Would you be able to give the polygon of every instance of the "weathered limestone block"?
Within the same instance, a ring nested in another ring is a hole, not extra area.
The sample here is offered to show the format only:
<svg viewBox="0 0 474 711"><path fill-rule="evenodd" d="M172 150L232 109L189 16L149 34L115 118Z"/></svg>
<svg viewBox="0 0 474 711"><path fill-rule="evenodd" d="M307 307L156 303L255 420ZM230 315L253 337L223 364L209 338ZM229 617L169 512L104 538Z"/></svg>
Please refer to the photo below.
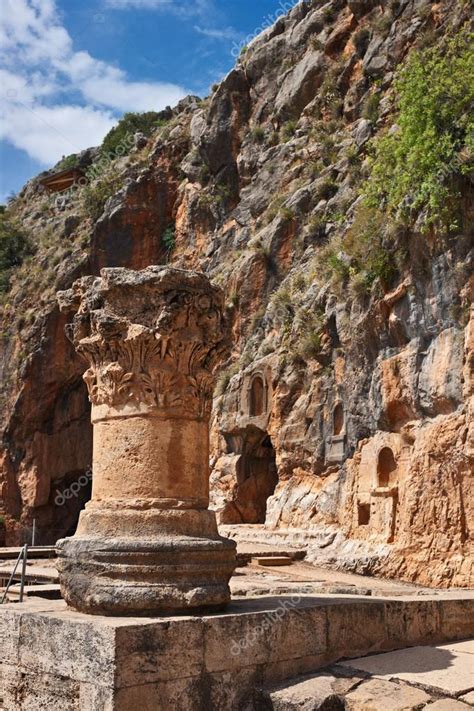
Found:
<svg viewBox="0 0 474 711"><path fill-rule="evenodd" d="M327 709L334 711L345 711L345 706L343 698L350 690L360 683L360 678L339 678L324 672L318 674L287 681L267 690L261 691L261 708L270 708L274 711L323 711Z"/></svg>
<svg viewBox="0 0 474 711"><path fill-rule="evenodd" d="M386 681L374 679L364 683L346 696L346 708L350 711L414 711L414 709L422 708L425 703L430 702L431 698L425 691L406 685L401 685Z"/></svg>
<svg viewBox="0 0 474 711"><path fill-rule="evenodd" d="M223 711L246 708L256 689L264 689L264 703L270 697L277 708L329 708L329 700L353 693L354 680L366 677L365 664L381 664L385 656L378 653L403 648L409 643L417 646L401 653L410 655L410 665L388 665L390 674L414 668L430 648L419 646L435 640L447 643L434 650L435 658L446 660L469 655L469 646L451 642L474 634L473 597L469 592L378 599L334 595L265 597L233 601L225 612L192 616L122 618L84 615L66 607L64 601L29 600L21 605L0 606L0 688L5 711L65 710L70 711L158 711L172 709L183 711ZM350 708L401 709L407 698L396 691L402 685L379 679L390 693L376 695L372 684L362 696L370 706L357 706L358 695ZM292 677L312 673L353 654L365 655L360 659L347 661L307 682L301 678L283 683ZM427 636L424 624L412 625L418 614L435 621ZM437 677L443 670L429 659L429 675ZM454 692L467 689L464 679ZM381 706L385 696L395 705ZM277 683L283 694L274 693ZM411 637L405 632L410 625ZM308 706L313 696L314 707Z"/></svg>
<svg viewBox="0 0 474 711"><path fill-rule="evenodd" d="M220 606L229 600L228 580L235 566L235 543L219 537L214 513L209 510L209 425L215 370L228 348L228 332L223 313L223 295L203 274L156 266L138 272L119 268L102 270L101 277L84 277L58 296L61 310L75 314L67 334L89 365L84 377L92 405L92 422L94 427L92 499L81 514L76 536L58 542L59 567L62 591L67 603L81 611L97 614L150 614L165 610Z"/></svg>

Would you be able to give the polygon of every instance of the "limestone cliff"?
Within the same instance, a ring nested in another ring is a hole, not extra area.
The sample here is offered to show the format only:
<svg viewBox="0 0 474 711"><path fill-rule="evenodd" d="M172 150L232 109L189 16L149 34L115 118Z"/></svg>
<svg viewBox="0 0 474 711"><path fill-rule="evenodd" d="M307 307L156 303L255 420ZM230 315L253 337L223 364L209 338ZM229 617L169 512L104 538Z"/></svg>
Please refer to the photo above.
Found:
<svg viewBox="0 0 474 711"><path fill-rule="evenodd" d="M64 320L56 307L55 292L68 287L76 277L113 265L139 268L162 262L203 271L226 289L235 349L216 391L212 440L212 497L222 523L266 523L270 534L306 538L312 558L350 569L437 585L472 586L472 406L474 327L468 310L472 300L471 251L472 185L464 172L458 179L459 220L448 229L422 226L422 213L390 227L365 208L362 196L378 136L397 129L395 76L414 51L435 46L462 31L469 21L469 3L451 0L434 3L416 0L385 3L332 0L326 3L302 2L244 49L234 69L205 101L189 96L148 139L138 135L129 154L106 163L95 148L77 159L85 171L97 165L92 181L57 202L36 178L28 183L6 212L28 235L34 251L13 272L2 302L1 385L3 448L0 482L7 543L28 538L33 517L45 544L74 529L79 510L91 493L87 485L69 489L91 466L91 429L83 369L64 335Z"/></svg>

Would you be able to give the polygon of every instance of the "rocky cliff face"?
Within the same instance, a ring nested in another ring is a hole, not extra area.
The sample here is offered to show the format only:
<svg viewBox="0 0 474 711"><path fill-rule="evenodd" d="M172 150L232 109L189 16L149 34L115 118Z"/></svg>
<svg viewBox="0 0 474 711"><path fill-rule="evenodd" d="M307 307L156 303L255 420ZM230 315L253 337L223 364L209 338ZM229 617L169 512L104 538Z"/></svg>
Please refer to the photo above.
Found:
<svg viewBox="0 0 474 711"><path fill-rule="evenodd" d="M468 310L472 295L469 222L472 217L472 187L465 178L459 185L461 219L454 228L421 230L420 220L394 226L391 234L365 210L360 194L370 171L369 156L378 137L395 123L395 73L416 48L435 45L467 24L469 10L466 2L407 0L387 4L334 0L323 5L303 1L244 50L236 66L207 100L187 99L176 108L168 124L99 172L91 185L72 193L58 209L34 179L7 210L35 242L35 252L15 271L4 299L1 349L3 450L1 485L7 542L22 540L35 517L42 542L50 542L74 528L79 510L90 494L87 485L70 488L91 466L91 428L82 368L65 337L53 294L82 274L97 273L104 266L142 267L167 261L177 266L203 270L226 289L234 337L234 353L216 391L212 438L212 498L222 523L265 523L273 533L307 538L312 558L350 569L443 586L472 584L472 416L474 326ZM375 255L367 224L375 235L385 234ZM97 165L100 159L94 150L80 159Z"/></svg>

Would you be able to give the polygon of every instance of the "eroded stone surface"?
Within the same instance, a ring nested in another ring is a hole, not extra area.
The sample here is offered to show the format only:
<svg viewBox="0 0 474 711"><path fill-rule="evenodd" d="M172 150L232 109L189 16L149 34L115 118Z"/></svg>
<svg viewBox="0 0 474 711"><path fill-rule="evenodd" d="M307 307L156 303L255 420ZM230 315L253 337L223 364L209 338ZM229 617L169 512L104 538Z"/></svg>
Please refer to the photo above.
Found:
<svg viewBox="0 0 474 711"><path fill-rule="evenodd" d="M431 704L427 707L427 711L468 711L471 707L470 705L459 700L445 698L436 700L433 704Z"/></svg>
<svg viewBox="0 0 474 711"><path fill-rule="evenodd" d="M261 693L259 701L262 709L267 701L268 707L276 711L289 711L293 710L310 711L345 711L343 696L361 681L356 678L339 678L323 673L307 677L302 677L292 683L291 681L281 684L274 688Z"/></svg>
<svg viewBox="0 0 474 711"><path fill-rule="evenodd" d="M429 701L431 697L422 690L406 685L402 685L383 680L374 679L364 683L355 690L349 693L345 698L346 708L349 711L413 711L421 707Z"/></svg>
<svg viewBox="0 0 474 711"><path fill-rule="evenodd" d="M152 267L138 272L124 269L103 269L100 277L85 277L57 296L62 310L76 315L67 331L77 351L90 365L84 376L92 405L94 436L92 499L82 513L75 537L58 542L60 581L65 600L78 610L100 614L148 614L159 611L222 605L229 600L228 580L235 564L235 544L219 536L214 513L207 510L209 499L209 422L215 370L228 349L228 332L224 318L222 293L202 274L163 267Z"/></svg>
<svg viewBox="0 0 474 711"><path fill-rule="evenodd" d="M459 695L472 689L474 682L473 664L471 654L453 650L445 646L419 646L363 658L350 660L342 665L352 670L359 670L375 676L383 680L397 679L419 685L447 695Z"/></svg>

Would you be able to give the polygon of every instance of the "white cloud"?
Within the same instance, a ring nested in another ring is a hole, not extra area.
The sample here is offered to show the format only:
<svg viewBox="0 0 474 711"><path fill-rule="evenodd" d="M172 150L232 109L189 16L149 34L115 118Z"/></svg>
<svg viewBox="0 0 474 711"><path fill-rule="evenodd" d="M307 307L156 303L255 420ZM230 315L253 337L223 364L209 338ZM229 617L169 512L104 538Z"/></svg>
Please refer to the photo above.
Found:
<svg viewBox="0 0 474 711"><path fill-rule="evenodd" d="M9 108L4 117L0 126L0 138L7 140L17 148L26 151L30 157L45 165L50 165L56 162L64 155L78 152L92 145L97 145L116 122L115 118L109 113L89 107L73 106L60 106L48 107L39 105L32 108L20 104Z"/></svg>
<svg viewBox="0 0 474 711"><path fill-rule="evenodd" d="M198 33L213 39L224 40L226 41L231 40L240 40L241 36L239 32L232 27L222 28L203 28L195 24L194 28Z"/></svg>
<svg viewBox="0 0 474 711"><path fill-rule="evenodd" d="M0 135L16 147L26 151L31 157L45 164L51 164L62 156L99 143L121 113L128 111L160 110L168 105L174 105L188 93L183 87L164 82L142 82L130 80L123 70L93 57L88 52L75 50L71 38L61 22L54 0L1 0L0 27L0 75L2 102ZM158 0L165 5L169 0ZM132 0L143 3L148 0Z"/></svg>
<svg viewBox="0 0 474 711"><path fill-rule="evenodd" d="M139 9L143 8L146 9L173 9L174 4L173 0L105 0L106 6L116 9L128 9L132 8Z"/></svg>
<svg viewBox="0 0 474 711"><path fill-rule="evenodd" d="M187 94L184 89L174 84L163 82L130 82L123 71L93 58L86 52L76 52L67 63L63 65L63 70L70 78L73 83L78 86L86 99L96 104L122 111L130 110L131 105L135 111L155 110L163 108L167 105L174 105Z"/></svg>
<svg viewBox="0 0 474 711"><path fill-rule="evenodd" d="M202 17L206 16L210 17L216 14L216 10L213 0L114 0L104 0L106 7L118 10L140 9L169 12L182 17L189 18L198 16Z"/></svg>
<svg viewBox="0 0 474 711"><path fill-rule="evenodd" d="M108 107L112 107L118 110L125 111L132 106L135 111L143 111L161 109L168 105L173 106L187 94L182 89L172 84L140 82L126 82L120 79L110 79L106 77L98 77L85 81L82 85L83 94L90 100Z"/></svg>

